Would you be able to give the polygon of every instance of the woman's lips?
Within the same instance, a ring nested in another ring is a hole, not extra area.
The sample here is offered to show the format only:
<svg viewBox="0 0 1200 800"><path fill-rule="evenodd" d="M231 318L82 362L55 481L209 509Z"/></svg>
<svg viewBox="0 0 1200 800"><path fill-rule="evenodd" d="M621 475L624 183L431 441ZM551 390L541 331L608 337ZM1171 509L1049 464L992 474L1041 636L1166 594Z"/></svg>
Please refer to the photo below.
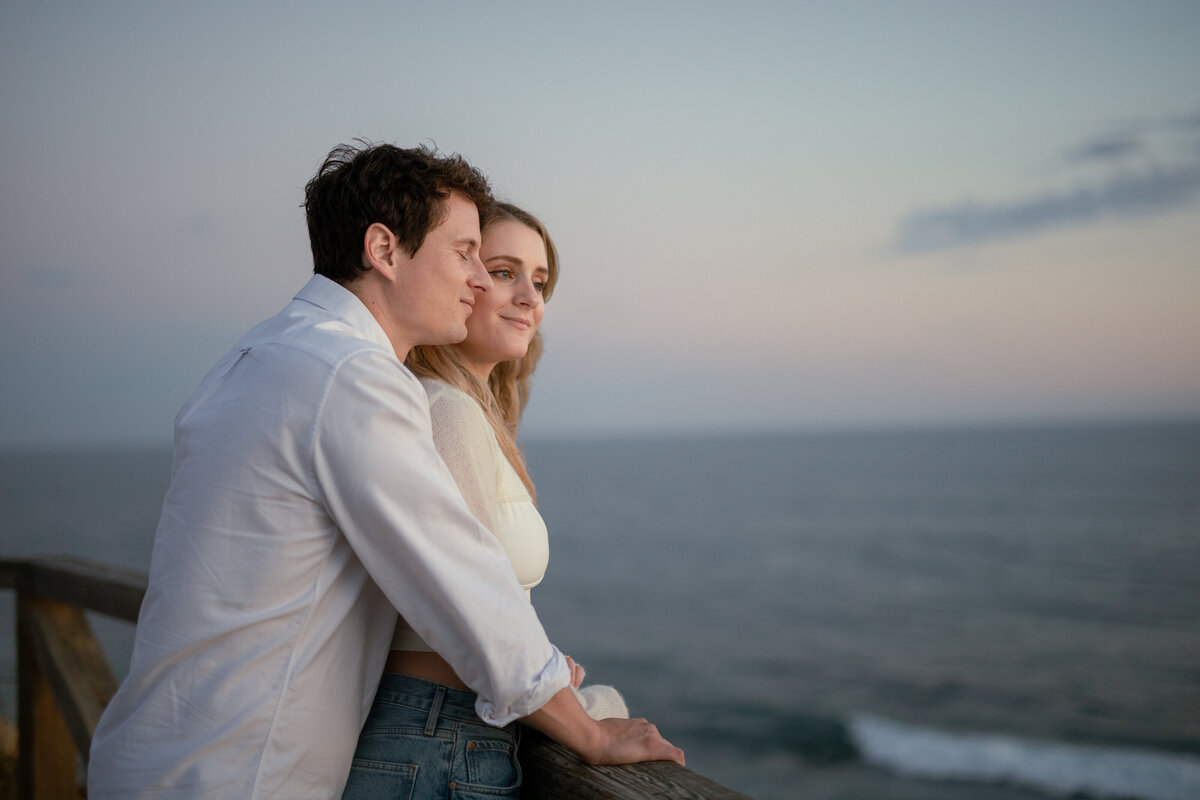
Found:
<svg viewBox="0 0 1200 800"><path fill-rule="evenodd" d="M532 326L532 321L521 318L514 318L501 315L501 318L517 327L521 328L522 330L527 329Z"/></svg>

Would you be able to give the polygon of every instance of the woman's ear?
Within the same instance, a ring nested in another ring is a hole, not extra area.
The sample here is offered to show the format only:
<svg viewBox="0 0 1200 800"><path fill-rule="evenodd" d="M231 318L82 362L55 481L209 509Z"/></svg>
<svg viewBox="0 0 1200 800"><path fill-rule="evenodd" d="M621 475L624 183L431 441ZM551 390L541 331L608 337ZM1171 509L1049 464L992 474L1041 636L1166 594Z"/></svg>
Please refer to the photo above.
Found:
<svg viewBox="0 0 1200 800"><path fill-rule="evenodd" d="M393 281L396 276L396 271L401 250L399 241L387 226L377 222L370 225L364 236L363 254L364 266L378 271L389 281Z"/></svg>

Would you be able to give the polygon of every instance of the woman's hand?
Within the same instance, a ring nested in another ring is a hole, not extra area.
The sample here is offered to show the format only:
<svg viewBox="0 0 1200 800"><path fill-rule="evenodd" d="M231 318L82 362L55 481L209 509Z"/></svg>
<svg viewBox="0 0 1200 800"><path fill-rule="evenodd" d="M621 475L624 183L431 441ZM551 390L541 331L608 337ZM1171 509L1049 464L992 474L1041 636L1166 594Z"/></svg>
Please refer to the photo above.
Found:
<svg viewBox="0 0 1200 800"><path fill-rule="evenodd" d="M570 656L564 656L571 671L571 677L570 686L577 688L582 684L585 675L585 671L583 667L575 662Z"/></svg>

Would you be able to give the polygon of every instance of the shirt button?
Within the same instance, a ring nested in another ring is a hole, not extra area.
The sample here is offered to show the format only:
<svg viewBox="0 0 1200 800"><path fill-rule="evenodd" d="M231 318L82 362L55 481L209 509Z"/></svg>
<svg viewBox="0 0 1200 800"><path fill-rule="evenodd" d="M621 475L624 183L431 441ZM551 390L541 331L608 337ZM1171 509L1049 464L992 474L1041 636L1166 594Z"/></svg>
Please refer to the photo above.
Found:
<svg viewBox="0 0 1200 800"><path fill-rule="evenodd" d="M476 742L472 741L470 741L467 746L467 750L472 750L476 749Z"/></svg>
<svg viewBox="0 0 1200 800"><path fill-rule="evenodd" d="M457 783L456 781L452 781L448 784L448 788L451 790L456 790L457 788Z"/></svg>

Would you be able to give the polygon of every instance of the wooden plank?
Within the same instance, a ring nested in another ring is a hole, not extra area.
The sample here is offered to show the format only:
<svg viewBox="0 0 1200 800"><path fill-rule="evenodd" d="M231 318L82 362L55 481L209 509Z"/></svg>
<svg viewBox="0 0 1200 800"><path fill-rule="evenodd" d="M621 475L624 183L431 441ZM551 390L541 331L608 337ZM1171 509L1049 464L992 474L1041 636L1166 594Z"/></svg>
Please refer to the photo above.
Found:
<svg viewBox="0 0 1200 800"><path fill-rule="evenodd" d="M673 762L652 762L623 766L590 766L583 763L573 752L526 725L522 730L519 756L524 776L521 794L523 800L556 800L567 797L577 800L642 800L650 798L657 800L751 800L745 796Z"/></svg>
<svg viewBox="0 0 1200 800"><path fill-rule="evenodd" d="M100 564L73 557L35 558L29 564L32 591L37 595L50 598L131 622L136 622L147 584L147 577L144 573Z"/></svg>
<svg viewBox="0 0 1200 800"><path fill-rule="evenodd" d="M18 758L18 797L22 800L50 800L79 796L76 769L76 748L66 721L60 711L50 684L38 668L36 650L28 605L22 593L18 592L18 722L19 729Z"/></svg>
<svg viewBox="0 0 1200 800"><path fill-rule="evenodd" d="M33 648L39 673L49 685L73 742L72 750L78 749L86 765L92 736L105 707L117 690L118 683L81 610L77 607L44 598L31 598L25 604L30 642Z"/></svg>

